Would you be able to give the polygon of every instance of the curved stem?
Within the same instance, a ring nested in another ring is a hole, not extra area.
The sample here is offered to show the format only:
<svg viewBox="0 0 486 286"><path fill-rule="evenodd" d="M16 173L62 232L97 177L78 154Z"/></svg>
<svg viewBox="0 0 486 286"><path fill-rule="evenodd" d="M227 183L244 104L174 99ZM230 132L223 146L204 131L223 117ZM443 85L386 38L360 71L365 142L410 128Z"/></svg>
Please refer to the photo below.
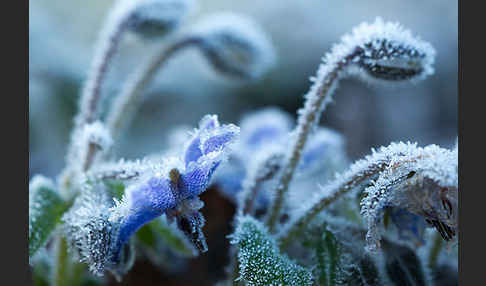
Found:
<svg viewBox="0 0 486 286"><path fill-rule="evenodd" d="M80 106L80 113L77 119L77 124L80 125L93 122L96 117L101 96L101 85L106 76L109 64L111 63L117 50L121 37L126 29L129 17L121 19L115 25L108 27L110 28L106 36L103 32L101 35L101 43L97 46L99 47L95 54L92 70L88 78L88 80L83 90Z"/></svg>
<svg viewBox="0 0 486 286"><path fill-rule="evenodd" d="M115 141L117 136L118 137L123 129L123 125L128 123L137 108L141 98L143 89L154 77L159 69L172 55L186 47L199 42L199 39L192 37L181 39L154 56L146 63L140 67L122 89L122 93L117 97L108 114L107 119L107 125Z"/></svg>
<svg viewBox="0 0 486 286"><path fill-rule="evenodd" d="M71 168L69 160L77 153L76 144L77 136L85 125L94 122L97 116L101 97L101 87L107 73L108 68L112 61L117 50L123 34L127 28L132 16L132 6L125 6L121 5L113 8L104 27L99 36L98 42L93 61L91 70L82 92L80 100L79 112L75 118L75 123L71 134L71 138L66 157L68 161L64 169L61 173L62 174L60 186L66 193L69 187L71 178L76 171ZM80 164L83 170L88 170L94 160L95 151L95 147L90 145L88 151Z"/></svg>
<svg viewBox="0 0 486 286"><path fill-rule="evenodd" d="M406 154L399 149L394 151L385 149L384 151L374 154L375 158L369 158L364 160L359 160L353 164L347 172L334 181L325 186L321 193L322 195L308 205L303 207L293 219L282 228L277 237L280 242L280 247L285 248L302 230L313 219L324 209L343 195L356 188L366 181L372 178L388 168L397 168L401 165L413 162L429 155L417 153L411 156ZM402 156L400 160L395 159Z"/></svg>
<svg viewBox="0 0 486 286"><path fill-rule="evenodd" d="M389 165L385 164L376 164L371 166L366 171L358 173L345 180L331 183L325 193L330 194L319 199L308 207L303 211L299 212L300 215L291 221L279 234L277 238L280 242L280 248L285 249L290 242L301 232L304 227L324 209L344 194L350 191L372 177L385 169Z"/></svg>
<svg viewBox="0 0 486 286"><path fill-rule="evenodd" d="M318 123L319 118L326 105L330 100L336 83L339 79L339 75L347 66L360 50L356 49L352 53L342 58L336 56L335 61L326 63L319 69L318 74L322 73L322 80L315 82L306 96L306 100L303 109L299 110L299 114L298 125L294 131L295 137L289 154L287 160L277 184L275 199L268 215L267 222L268 227L271 232L275 231L275 227L279 217L289 185L293 177L296 168L300 160L302 152L310 134Z"/></svg>

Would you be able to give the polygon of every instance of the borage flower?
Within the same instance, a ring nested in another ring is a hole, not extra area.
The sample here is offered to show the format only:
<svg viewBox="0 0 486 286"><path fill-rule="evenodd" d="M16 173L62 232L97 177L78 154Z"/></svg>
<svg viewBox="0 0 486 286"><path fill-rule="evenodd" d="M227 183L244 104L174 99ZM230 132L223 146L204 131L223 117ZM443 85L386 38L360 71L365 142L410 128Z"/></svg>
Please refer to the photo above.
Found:
<svg viewBox="0 0 486 286"><path fill-rule="evenodd" d="M135 178L129 178L133 183L127 187L121 201L115 200L115 205L110 208L106 208L106 203L102 204L105 210L94 215L85 215L84 217L103 221L103 225L107 225L109 239L97 240L98 244L102 241L105 252L102 256L91 257L92 253L97 253L100 245L91 245L90 240L83 243L83 251L78 251L81 256L81 260L89 263L93 273L101 275L105 269L115 272L124 259L124 250L130 237L143 225L165 213L169 219L175 219L179 228L184 232L201 252L205 252L207 248L202 229L205 220L199 210L203 205L198 196L206 189L215 170L228 155L230 145L235 141L239 134L239 128L232 124L220 125L216 115L207 115L200 121L199 129L195 130L185 147L183 156L177 157L164 158L161 163L153 164L148 168L140 168L140 173L137 173ZM94 209L91 204L79 204L64 219L67 225L66 234L72 245L79 245L79 237L71 226L78 224L76 220L77 213L91 213ZM81 226L100 225L100 223L92 224L88 222ZM102 230L106 227L93 229L94 231Z"/></svg>
<svg viewBox="0 0 486 286"><path fill-rule="evenodd" d="M250 114L243 118L240 124L241 128L241 137L235 150L230 157L229 163L217 173L214 181L225 196L234 202L239 194L245 188L244 183L245 179L253 173L262 174L262 168L270 162L273 170L265 170L269 173L264 180L269 181L278 173L285 157L285 151L288 146L288 141L293 125L291 116L278 108L270 107ZM344 141L340 134L332 130L320 127L316 130L303 151L303 159L297 168L298 176L294 183L292 189L310 182L315 185L315 181L308 178L318 175L320 179L325 180L342 167L347 160L344 150ZM270 200L269 193L259 191L256 203L257 209L268 205ZM265 163L266 158L273 161ZM273 162L278 159L281 162ZM302 194L302 189L298 192Z"/></svg>

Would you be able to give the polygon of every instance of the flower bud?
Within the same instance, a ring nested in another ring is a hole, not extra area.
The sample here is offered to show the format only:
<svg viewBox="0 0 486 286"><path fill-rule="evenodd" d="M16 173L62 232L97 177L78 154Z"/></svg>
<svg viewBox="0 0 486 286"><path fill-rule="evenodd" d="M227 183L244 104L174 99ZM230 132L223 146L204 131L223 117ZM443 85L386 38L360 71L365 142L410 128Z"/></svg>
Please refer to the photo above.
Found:
<svg viewBox="0 0 486 286"><path fill-rule="evenodd" d="M220 13L222 14L212 15L201 21L193 31L193 36L199 40L199 46L204 54L216 70L225 74L246 79L253 79L262 76L273 64L275 60L275 52L271 42L256 24L248 18L230 13Z"/></svg>
<svg viewBox="0 0 486 286"><path fill-rule="evenodd" d="M162 37L176 28L184 17L189 11L193 4L194 0L145 0L140 3L134 11L129 23L129 29L141 36L147 38Z"/></svg>

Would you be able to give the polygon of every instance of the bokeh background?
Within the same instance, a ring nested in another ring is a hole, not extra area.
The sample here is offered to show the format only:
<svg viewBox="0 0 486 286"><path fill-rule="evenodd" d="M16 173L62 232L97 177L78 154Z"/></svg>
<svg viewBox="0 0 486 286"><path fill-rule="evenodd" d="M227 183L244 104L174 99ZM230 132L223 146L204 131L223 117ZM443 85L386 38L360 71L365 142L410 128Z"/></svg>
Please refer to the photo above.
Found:
<svg viewBox="0 0 486 286"><path fill-rule="evenodd" d="M221 122L238 123L245 113L269 106L277 106L294 115L303 103L303 97L310 85L308 78L314 75L322 57L341 36L363 21L373 21L377 15L388 21L397 21L431 43L437 50L435 74L423 82L403 88L389 88L369 86L355 79L344 79L335 93L334 102L327 109L321 120L321 124L341 132L347 140L346 149L351 161L370 153L370 148L388 144L393 141L416 141L420 145L437 144L448 148L455 143L457 132L458 2L449 0L365 1L343 0L338 1L322 0L293 1L287 0L249 0L245 1L201 0L181 27L181 31L191 28L202 16L221 11L231 11L252 17L270 36L278 54L277 64L264 78L251 82L238 81L214 72L196 49L189 49L177 55L158 74L156 79L145 92L142 105L134 121L120 142L116 142L117 154L128 159L132 159L163 150L167 145L170 132L183 125L195 127L202 116L209 113L218 114ZM39 173L54 178L63 167L65 154L81 88L87 74L98 34L108 10L114 1L102 0L67 1L60 0L36 0L29 3L29 176ZM108 105L123 83L138 64L163 45L163 41L145 42L133 35L126 35L103 90L105 96L104 104ZM207 238L210 250L207 257L190 262L203 273L214 273L211 279L221 277L227 241L224 236L230 232L227 223L209 230L218 218L211 221L206 214L209 224L204 231L219 233L218 239ZM223 220L230 220L233 209L220 197L206 193L206 211L218 211L215 216ZM143 266L143 261L137 264L127 281L138 281L136 277L142 276L156 284L157 271ZM194 281L210 279L194 270ZM177 280L174 285L190 285L189 280Z"/></svg>

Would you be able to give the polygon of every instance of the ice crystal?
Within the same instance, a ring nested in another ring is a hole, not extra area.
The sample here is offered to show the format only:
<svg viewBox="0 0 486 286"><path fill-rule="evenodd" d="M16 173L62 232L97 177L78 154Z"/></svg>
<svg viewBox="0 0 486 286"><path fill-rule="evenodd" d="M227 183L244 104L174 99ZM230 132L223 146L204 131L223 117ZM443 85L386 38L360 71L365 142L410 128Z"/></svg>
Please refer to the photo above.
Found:
<svg viewBox="0 0 486 286"><path fill-rule="evenodd" d="M199 45L215 69L225 74L243 78L255 79L259 77L264 73L271 68L275 61L275 53L273 45L257 24L250 19L239 15L228 12L220 12L220 13L208 16L195 26L192 32L195 38L199 39Z"/></svg>
<svg viewBox="0 0 486 286"><path fill-rule="evenodd" d="M274 239L269 233L262 223L249 216L238 217L236 230L231 236L231 243L237 245L238 249L239 270L240 275L239 279L248 283L248 285L312 285L312 276L310 271L297 264L291 260L284 254L280 253Z"/></svg>

